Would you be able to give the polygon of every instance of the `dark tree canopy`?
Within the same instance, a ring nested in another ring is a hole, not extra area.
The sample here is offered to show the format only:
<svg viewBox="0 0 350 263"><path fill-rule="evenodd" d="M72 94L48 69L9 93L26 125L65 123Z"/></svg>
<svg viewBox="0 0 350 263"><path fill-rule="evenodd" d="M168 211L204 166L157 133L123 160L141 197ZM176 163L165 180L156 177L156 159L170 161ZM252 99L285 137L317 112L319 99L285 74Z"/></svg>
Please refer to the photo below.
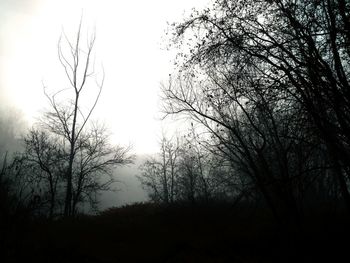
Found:
<svg viewBox="0 0 350 263"><path fill-rule="evenodd" d="M235 172L250 179L242 181L252 189L257 189L277 218L283 217L299 219L314 191L321 193L324 185L328 190L325 199L332 200L329 195L333 186L340 191L346 204L350 210L350 197L348 187L349 174L350 118L349 76L350 2L339 0L295 1L290 0L256 1L235 1L217 0L207 9L192 12L191 16L173 27L173 44L180 48L177 59L178 71L172 75L168 85L163 88L165 114L184 115L203 126L212 136L211 148L223 154L233 165Z"/></svg>

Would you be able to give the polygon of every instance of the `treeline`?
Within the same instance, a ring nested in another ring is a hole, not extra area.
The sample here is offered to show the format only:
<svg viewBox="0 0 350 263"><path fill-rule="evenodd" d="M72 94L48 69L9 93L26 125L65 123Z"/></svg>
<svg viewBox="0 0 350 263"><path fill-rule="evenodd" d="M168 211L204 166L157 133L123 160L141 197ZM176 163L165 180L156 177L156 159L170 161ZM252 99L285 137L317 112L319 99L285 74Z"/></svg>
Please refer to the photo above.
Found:
<svg viewBox="0 0 350 263"><path fill-rule="evenodd" d="M170 139L163 137L160 143L160 151L158 155L148 158L140 167L141 173L138 177L149 196L152 201L167 204L173 204L177 202L187 202L192 204L201 203L207 203L214 200L227 201L235 196L236 190L232 186L236 184L236 178L232 177L230 165L222 158L207 151L207 149L196 139L194 134L189 133L185 136L180 136Z"/></svg>
<svg viewBox="0 0 350 263"><path fill-rule="evenodd" d="M23 150L12 154L4 153L0 172L1 210L3 215L13 215L26 210L29 217L34 215L53 219L64 215L64 207L66 198L67 170L69 163L69 153L68 149L63 141L44 130L32 129L22 137ZM76 215L79 211L97 211L99 201L98 196L101 191L111 190L112 185L116 180L113 175L114 167L132 161L126 156L127 149L111 146L106 132L102 126L92 126L80 139L76 148L77 154L73 161L71 216Z"/></svg>
<svg viewBox="0 0 350 263"><path fill-rule="evenodd" d="M178 70L170 76L169 83L163 86L164 114L187 118L196 127L190 139L179 144L179 140L162 140L159 158L148 160L144 165L141 180L148 189L153 200L164 202L182 199L190 201L228 196L235 202L249 202L268 207L278 221L291 221L300 222L311 211L321 211L333 212L344 209L350 210L349 182L350 176L350 66L350 2L343 0L294 1L290 0L256 1L238 1L216 0L209 8L199 11L194 10L183 22L175 23L169 33L172 47L179 48L176 62Z"/></svg>

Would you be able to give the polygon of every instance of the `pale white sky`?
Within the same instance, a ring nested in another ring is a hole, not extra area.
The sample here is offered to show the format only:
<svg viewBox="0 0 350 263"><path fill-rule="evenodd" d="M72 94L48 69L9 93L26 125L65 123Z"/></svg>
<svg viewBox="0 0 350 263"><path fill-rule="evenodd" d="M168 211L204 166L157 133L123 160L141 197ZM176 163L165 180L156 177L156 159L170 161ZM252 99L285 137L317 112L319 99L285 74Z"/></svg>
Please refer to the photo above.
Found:
<svg viewBox="0 0 350 263"><path fill-rule="evenodd" d="M0 89L1 103L13 104L25 113L26 118L31 121L40 115L40 110L47 106L47 102L43 94L42 81L52 90L57 90L67 86L66 78L57 56L57 42L63 27L68 36L74 36L83 10L85 29L93 30L96 25L96 70L98 71L102 61L106 76L102 95L93 118L103 120L110 128L115 142L123 144L132 143L135 153L147 153L157 151L158 147L157 143L163 126L158 119L158 99L160 82L165 81L173 66L171 62L172 54L163 48L167 45L162 42L167 27L166 22L181 20L185 9L188 15L192 7L204 7L210 0L135 0L131 1L105 0L0 0Z"/></svg>

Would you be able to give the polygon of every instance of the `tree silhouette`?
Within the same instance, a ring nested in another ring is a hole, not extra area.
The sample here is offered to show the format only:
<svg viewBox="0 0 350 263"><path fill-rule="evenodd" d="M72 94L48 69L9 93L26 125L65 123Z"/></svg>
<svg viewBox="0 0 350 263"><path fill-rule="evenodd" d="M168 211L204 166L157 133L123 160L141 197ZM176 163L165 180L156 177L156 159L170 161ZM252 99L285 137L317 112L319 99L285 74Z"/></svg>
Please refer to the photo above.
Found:
<svg viewBox="0 0 350 263"><path fill-rule="evenodd" d="M147 191L151 200L157 203L169 204L173 204L177 202L186 202L192 205L199 203L207 203L214 200L228 198L235 188L232 183L231 178L227 177L229 169L224 164L222 158L208 151L203 147L192 136L176 136L171 139L164 137L161 140L159 153L155 156L149 157L140 167L142 173L138 177L146 191Z"/></svg>
<svg viewBox="0 0 350 263"><path fill-rule="evenodd" d="M34 170L31 176L40 186L40 189L44 189L45 193L42 193L41 201L45 202L47 198L49 205L49 219L53 218L59 200L58 195L60 194L59 189L60 184L64 181L63 175L66 168L65 158L66 160L66 154L59 141L59 137L50 136L47 132L31 129L24 139L25 151L24 149L23 160ZM46 198L46 194L49 196Z"/></svg>
<svg viewBox="0 0 350 263"><path fill-rule="evenodd" d="M164 100L164 113L169 114L184 114L194 121L205 127L216 143L217 151L223 153L236 169L249 178L248 183L257 188L277 218L299 218L302 210L305 193L314 180L325 181L330 173L336 175L332 180L338 182L343 197L350 209L350 203L348 187L349 159L348 117L349 107L348 88L349 68L345 66L349 60L348 44L349 5L344 1L291 1L287 0L263 1L234 1L218 0L209 8L199 11L194 11L190 17L183 22L175 24L173 43L181 48L177 59L178 73L173 74L167 86L163 88Z"/></svg>
<svg viewBox="0 0 350 263"><path fill-rule="evenodd" d="M86 48L84 48L81 39L82 35L81 31L82 21L80 22L76 36L75 42L71 42L63 32L58 44L58 54L60 62L65 71L69 87L50 94L44 85L44 92L50 103L51 109L45 113L41 121L42 127L51 133L60 138L61 146L66 153L66 164L64 177L66 182L66 187L64 205L64 216L70 216L76 213L77 204L87 198L92 205L95 202L93 196L97 191L109 189L110 184L114 181L111 175L111 168L120 165L126 164L132 162L132 157L128 155L129 148L117 147L111 147L108 143L108 136L104 128L93 125L89 125L90 118L98 102L103 87L104 79L104 72L102 72L102 78L98 82L96 73L94 71L94 63L92 60L92 53L95 41L95 34L92 34L87 41ZM103 174L110 174L109 179L103 183L100 181ZM88 107L82 107L84 98L92 104ZM88 84L92 77L94 80L95 88Z"/></svg>
<svg viewBox="0 0 350 263"><path fill-rule="evenodd" d="M162 202L166 204L173 203L176 199L178 192L178 161L180 149L179 140L172 141L168 139L163 135L160 144L160 151L157 157L152 157L147 159L140 167L142 172L138 177L144 187L149 193L151 200L158 202Z"/></svg>

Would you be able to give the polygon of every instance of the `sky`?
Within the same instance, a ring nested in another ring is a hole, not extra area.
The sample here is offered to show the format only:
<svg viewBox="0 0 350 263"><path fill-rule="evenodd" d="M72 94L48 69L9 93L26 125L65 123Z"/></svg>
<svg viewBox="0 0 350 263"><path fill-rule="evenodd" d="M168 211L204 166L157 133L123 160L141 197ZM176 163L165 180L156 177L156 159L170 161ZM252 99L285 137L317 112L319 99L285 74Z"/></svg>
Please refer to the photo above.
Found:
<svg viewBox="0 0 350 263"><path fill-rule="evenodd" d="M95 63L96 71L102 71L102 65L105 73L105 82L100 100L92 118L105 123L109 127L114 142L122 145L131 144L135 153L142 154L157 152L159 139L163 130L174 129L169 122L160 121L159 105L160 83L166 81L173 68L174 51L166 49L167 44L165 34L168 27L167 22L179 21L195 7L200 8L206 6L208 0L135 0L131 1L119 0L0 0L0 99L1 105L12 105L22 111L28 123L34 123L48 103L43 93L43 84L52 90L58 90L69 85L59 62L57 54L58 41L63 29L69 38L74 37L82 14L83 14L83 34L87 35L96 28Z"/></svg>

